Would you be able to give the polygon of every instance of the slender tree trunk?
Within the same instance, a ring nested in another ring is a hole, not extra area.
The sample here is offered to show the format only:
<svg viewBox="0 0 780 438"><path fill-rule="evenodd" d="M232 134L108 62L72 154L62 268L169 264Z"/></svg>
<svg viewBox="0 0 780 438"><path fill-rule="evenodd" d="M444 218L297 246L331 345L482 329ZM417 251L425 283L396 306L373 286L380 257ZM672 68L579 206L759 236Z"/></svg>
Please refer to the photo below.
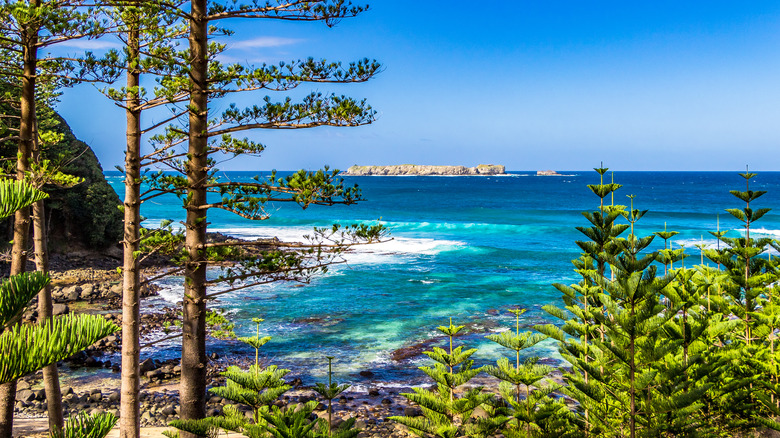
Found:
<svg viewBox="0 0 780 438"><path fill-rule="evenodd" d="M33 133L35 117L35 94L36 82L38 29L33 25L29 25L22 31L23 45L23 68L21 102L21 116L19 132L20 137L17 164L17 180L23 180L30 168L29 163L32 154L33 144ZM14 240L12 250L11 275L16 275L24 272L26 268L30 221L30 208L26 207L17 211L14 217ZM11 438L13 425L13 415L16 391L16 380L0 386L0 438ZM39 6L40 2L35 0L34 5Z"/></svg>
<svg viewBox="0 0 780 438"><path fill-rule="evenodd" d="M44 387L46 396L49 430L61 430L64 426L64 420L61 390L57 366L55 362L43 368ZM49 266L45 209L43 200L37 202L32 206L33 234L36 270L49 274ZM51 285L47 284L38 294L38 321L45 321L53 316L51 290ZM38 140L38 133L37 118L33 135L34 141L33 159L36 163L40 160L40 146Z"/></svg>
<svg viewBox="0 0 780 438"><path fill-rule="evenodd" d="M635 336L632 332L631 336L629 349L630 363L629 373L630 389L630 425L629 423L630 431L630 438L636 438L636 399L635 376L636 371L635 354ZM632 318L634 315L634 305L632 302Z"/></svg>
<svg viewBox="0 0 780 438"><path fill-rule="evenodd" d="M139 98L140 73L138 69L139 56L139 24L137 12L130 12L126 18L126 23L128 27L127 42L128 59L126 107L126 136L125 177L123 260L123 277L121 367L120 430L120 438L138 438L140 434L140 404L139 400L140 380L140 284L139 264L135 253L139 250L140 226L140 148L141 136Z"/></svg>
<svg viewBox="0 0 780 438"><path fill-rule="evenodd" d="M43 378L47 404L47 410L50 430L61 430L64 425L61 388L58 374L57 363L43 367ZM47 273L49 272L48 252L46 240L47 236L45 225L44 201L40 200L33 205L33 220L35 252L35 258L37 270ZM51 285L48 285L38 293L38 320L43 321L52 317L52 308Z"/></svg>
<svg viewBox="0 0 780 438"><path fill-rule="evenodd" d="M206 240L206 210L202 207L207 203L205 185L208 171L207 152L208 105L207 86L208 71L207 50L208 37L207 30L207 0L192 0L191 5L190 32L189 39L191 59L190 82L191 89L189 123L189 144L187 168L188 188L188 200L186 208L186 241L187 261L185 269L185 291L183 301L181 400L181 419L199 419L205 417L206 364L205 338L206 292L206 260L203 250ZM191 438L191 434L184 433L181 438Z"/></svg>
<svg viewBox="0 0 780 438"><path fill-rule="evenodd" d="M64 426L64 420L60 382L56 363L44 367L43 372L44 387L47 403L47 410L50 430L61 430ZM45 218L44 201L40 200L33 205L33 218L34 236L37 270L47 273L49 272L49 265L47 243L47 233L45 227ZM38 320L42 321L52 317L52 308L51 285L47 285L38 295Z"/></svg>

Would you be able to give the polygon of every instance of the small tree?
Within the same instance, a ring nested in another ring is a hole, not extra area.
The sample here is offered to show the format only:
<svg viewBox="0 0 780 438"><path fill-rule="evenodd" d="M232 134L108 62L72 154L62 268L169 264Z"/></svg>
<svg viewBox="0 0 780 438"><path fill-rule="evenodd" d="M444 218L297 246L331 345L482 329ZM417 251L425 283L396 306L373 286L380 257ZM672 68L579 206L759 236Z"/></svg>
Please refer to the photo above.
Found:
<svg viewBox="0 0 780 438"><path fill-rule="evenodd" d="M508 421L503 432L507 437L560 436L566 432L561 426L565 424L569 411L564 404L555 402L550 396L562 386L547 379L553 367L537 363L540 359L534 356L527 358L521 363L521 351L531 348L546 338L546 336L529 332L520 332L520 317L527 309L509 309L516 317L515 331L506 331L499 334L488 335L487 338L515 352L515 363L511 364L509 359L505 357L498 360L497 365L484 368L486 373L500 379L499 390L504 400L511 407L508 412L515 421Z"/></svg>
<svg viewBox="0 0 780 438"><path fill-rule="evenodd" d="M322 425L319 434L325 437L350 438L356 437L359 434L360 430L353 427L355 422L355 418L350 418L340 424L335 433L333 429L332 408L332 401L351 386L348 384L340 384L332 381L332 361L334 357L328 355L328 384L326 385L320 382L317 383L314 390L322 396L328 403L328 414L327 425Z"/></svg>
<svg viewBox="0 0 780 438"><path fill-rule="evenodd" d="M411 417L407 416L394 416L389 418L408 427L411 432L422 437L453 438L461 436L487 436L505 422L506 418L487 419L488 422L497 421L498 425L491 424L472 418L472 414L477 407L489 405L495 397L491 394L483 394L481 386L465 389L461 396L456 395L460 388L481 372L483 368L473 368L474 361L469 359L478 349L463 350L463 346L453 347L453 339L465 326L453 326L451 319L449 325L436 328L449 338L449 350L434 346L433 351L424 351L426 355L435 361L434 367L420 367L436 384L437 389L433 391L421 388L413 388L415 392L401 394L422 408L422 416Z"/></svg>
<svg viewBox="0 0 780 438"><path fill-rule="evenodd" d="M256 335L252 337L242 337L237 339L255 349L255 362L245 371L233 365L221 374L227 378L226 385L209 389L211 393L252 409L251 421L234 405L225 405L224 415L195 420L178 420L171 422L171 426L183 431L200 436L212 436L217 434L220 429L236 432L251 438L271 437L286 438L301 438L305 437L320 438L334 437L339 438L352 438L358 434L359 430L353 429L354 419L347 420L335 431L323 421L311 421L309 417L318 404L314 401L282 407L275 406L274 402L292 387L283 380L289 370L281 369L274 365L261 366L259 356L259 349L271 340L271 336L260 337L260 324L263 320L255 317ZM318 384L315 390L324 395L329 401L329 423L331 423L330 401L350 386L332 383L329 367L329 385ZM166 432L167 436L175 437L176 433Z"/></svg>
<svg viewBox="0 0 780 438"><path fill-rule="evenodd" d="M599 175L599 184L588 185L589 190L599 198L598 210L582 213L591 225L576 227L588 239L575 242L583 252L581 256L572 262L576 271L583 279L576 284L566 285L557 283L552 285L562 293L564 309L549 304L543 309L564 322L561 328L551 325L537 327L541 332L559 341L561 354L572 365L572 372L564 375L569 384L565 389L566 393L578 401L583 421L574 423L583 428L582 433L586 435L604 429L618 428L620 424L610 423L610 419L614 418L614 404L607 389L600 383L608 379L604 364L608 363L608 351L603 351L594 340L606 341L606 329L601 321L610 317L603 301L605 283L600 280L606 278L609 258L617 255L623 250L617 243L618 237L631 227L627 224L616 223L624 216L625 206L613 204L613 193L622 186L613 182L604 183L604 175L609 169L601 167L594 169ZM605 202L610 195L610 203Z"/></svg>
<svg viewBox="0 0 780 438"><path fill-rule="evenodd" d="M706 251L705 255L723 268L726 280L719 284L724 304L719 308L726 318L734 319L738 326L725 337L720 359L728 363L723 379L731 384L719 390L716 399L724 416L721 420L723 427L738 429L749 428L761 424L776 428L778 424L766 418L768 414L778 415L771 395L777 395L771 383L768 388L764 383L778 380L772 371L775 326L772 316L777 291L775 284L779 277L777 262L760 256L771 248L774 240L764 237L750 237L753 224L769 212L769 208L755 208L754 202L767 192L750 188L750 182L757 174L746 172L738 174L745 180L745 191L731 190L731 194L746 204L744 208L726 209L730 214L743 223L744 233L743 237L726 237L725 233L718 233L719 241L725 244L719 249Z"/></svg>

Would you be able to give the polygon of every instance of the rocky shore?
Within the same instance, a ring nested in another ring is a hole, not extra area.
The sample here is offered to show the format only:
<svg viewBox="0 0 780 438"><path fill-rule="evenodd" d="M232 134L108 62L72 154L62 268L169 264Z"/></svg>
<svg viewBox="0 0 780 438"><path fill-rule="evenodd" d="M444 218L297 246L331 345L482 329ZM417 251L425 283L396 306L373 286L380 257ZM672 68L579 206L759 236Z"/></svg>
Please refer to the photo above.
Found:
<svg viewBox="0 0 780 438"><path fill-rule="evenodd" d="M56 314L65 314L71 312L101 314L107 319L121 326L121 278L116 268L119 262L113 258L82 255L53 257L53 296ZM85 350L58 364L61 372L63 407L67 417L79 413L111 412L119 416L120 387L118 359L107 358L120 350L121 334L115 334L107 337ZM341 398L334 401L334 421L339 422L355 416L357 426L363 430L358 437L385 437L398 438L410 436L402 425L386 420L390 415L419 415L419 408L410 405L399 393L406 390L386 390L377 381L360 392L345 392ZM178 418L179 410L178 386L181 372L178 359L163 361L147 358L141 362L141 427L161 427ZM14 417L33 424L22 429L19 436L46 436L46 395L43 388L41 371L19 379ZM152 314L142 314L142 344L167 336L179 318L177 309L167 308ZM212 353L209 364L208 386L224 385L224 378L219 375L230 365L249 366L240 358L222 358ZM319 396L296 379L290 383L295 387L278 401L278 405L319 400ZM213 395L208 400L207 415L219 415L227 401ZM25 321L34 322L38 316L33 304L24 316ZM313 414L324 419L327 415L325 405L321 403ZM152 286L144 288L143 296L156 296L156 288ZM145 275L155 275L166 266L155 266L148 269ZM370 371L362 377L371 379Z"/></svg>
<svg viewBox="0 0 780 438"><path fill-rule="evenodd" d="M352 166L343 174L349 176L436 176L455 176L478 175L501 175L506 174L505 166L501 165L493 165L481 164L475 167L454 166L418 165L408 164L402 165L378 166Z"/></svg>

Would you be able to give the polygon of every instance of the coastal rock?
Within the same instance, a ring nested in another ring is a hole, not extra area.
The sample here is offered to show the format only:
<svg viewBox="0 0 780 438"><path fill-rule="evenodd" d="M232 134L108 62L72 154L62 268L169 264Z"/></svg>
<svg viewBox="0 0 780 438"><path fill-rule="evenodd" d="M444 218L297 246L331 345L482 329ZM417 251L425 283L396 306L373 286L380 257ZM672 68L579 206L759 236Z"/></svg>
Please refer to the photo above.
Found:
<svg viewBox="0 0 780 438"><path fill-rule="evenodd" d="M16 395L16 400L21 402L28 403L34 400L35 400L35 395L33 391L28 389L18 391Z"/></svg>
<svg viewBox="0 0 780 438"><path fill-rule="evenodd" d="M371 175L388 176L414 175L415 176L438 175L458 176L461 175L500 175L506 173L504 165L491 165L481 164L475 167L454 166L418 165L408 164L402 165L378 166L351 166L345 173L345 175L352 176L367 176Z"/></svg>
<svg viewBox="0 0 780 438"><path fill-rule="evenodd" d="M560 176L560 174L553 170L539 170L541 171L537 171L536 174L538 176Z"/></svg>
<svg viewBox="0 0 780 438"><path fill-rule="evenodd" d="M52 307L52 312L54 316L65 315L65 314L69 313L69 306L66 304L62 304L54 303Z"/></svg>
<svg viewBox="0 0 780 438"><path fill-rule="evenodd" d="M417 343L397 349L391 353L391 360L398 362L417 357L422 355L422 352L431 348L431 345L437 341L437 339L430 339L425 341Z"/></svg>
<svg viewBox="0 0 780 438"><path fill-rule="evenodd" d="M143 361L139 364L139 371L143 374L145 374L155 369L156 367L155 363L154 363L153 359L150 358Z"/></svg>

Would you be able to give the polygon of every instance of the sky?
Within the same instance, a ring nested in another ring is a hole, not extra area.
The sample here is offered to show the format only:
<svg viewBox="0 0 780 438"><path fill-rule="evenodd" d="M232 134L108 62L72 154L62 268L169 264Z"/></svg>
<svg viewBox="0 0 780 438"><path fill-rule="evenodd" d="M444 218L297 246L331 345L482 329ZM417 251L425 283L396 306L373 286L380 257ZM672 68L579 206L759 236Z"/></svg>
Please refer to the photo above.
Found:
<svg viewBox="0 0 780 438"><path fill-rule="evenodd" d="M220 23L235 30L222 60L255 64L294 60L308 57L347 62L367 57L383 63L382 72L365 84L302 86L290 93L260 91L233 97L238 105L261 104L266 94L274 101L300 97L314 90L365 99L377 112L376 122L363 127L251 132L247 136L267 146L262 156L223 161L219 167L224 170L317 169L325 165L343 170L352 165L430 164L451 165L504 164L508 170L586 170L603 163L614 170L745 170L780 170L780 2L757 0L743 2L712 0L642 1L522 0L494 2L373 0L368 11L330 28L321 23L268 20L242 20ZM83 84L65 91L58 108L78 138L92 146L106 171L123 164L125 118L122 110L100 94L94 85ZM71 53L87 47L99 50L116 44L109 40L69 42ZM213 112L224 110L230 102L215 102ZM151 125L162 117L149 114L143 122Z"/></svg>

